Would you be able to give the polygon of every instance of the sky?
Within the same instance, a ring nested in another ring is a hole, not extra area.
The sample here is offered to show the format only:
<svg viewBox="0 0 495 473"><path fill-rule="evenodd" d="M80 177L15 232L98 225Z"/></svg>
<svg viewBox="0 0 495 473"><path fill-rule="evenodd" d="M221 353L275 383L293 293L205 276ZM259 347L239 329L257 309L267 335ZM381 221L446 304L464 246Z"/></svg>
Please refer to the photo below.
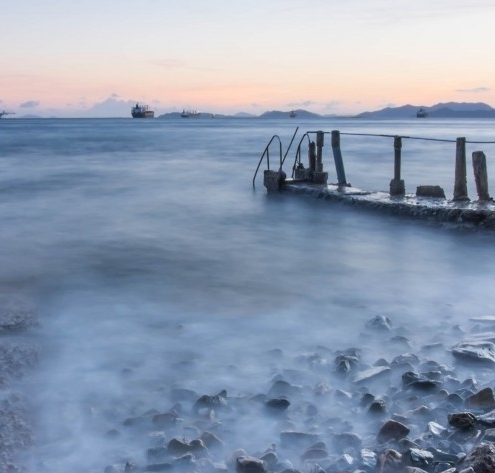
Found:
<svg viewBox="0 0 495 473"><path fill-rule="evenodd" d="M495 107L495 63L491 49L495 44L495 0L102 0L0 0L1 14L0 43L0 109L23 115L70 117L128 117L135 101L146 104L158 114L188 109L225 114L244 112L258 115L269 110L305 109L316 113L347 115L407 104L429 106L441 102L484 102Z"/></svg>

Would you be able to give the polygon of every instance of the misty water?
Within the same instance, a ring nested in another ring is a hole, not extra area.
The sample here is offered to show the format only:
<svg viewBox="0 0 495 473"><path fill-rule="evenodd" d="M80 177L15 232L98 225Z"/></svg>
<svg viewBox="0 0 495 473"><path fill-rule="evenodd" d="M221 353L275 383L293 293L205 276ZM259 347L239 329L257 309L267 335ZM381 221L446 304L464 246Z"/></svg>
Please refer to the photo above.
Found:
<svg viewBox="0 0 495 473"><path fill-rule="evenodd" d="M284 194L267 195L259 175L256 188L252 189L252 176L267 141L275 134L281 136L284 154L297 125L303 131L316 130L426 137L453 140L462 135L472 141L493 141L492 121L411 121L216 119L186 120L0 120L0 287L2 299L31 306L39 322L33 329L12 338L17 343L32 343L39 347L39 363L0 392L2 400L17 392L29 408L36 433L36 444L21 453L31 472L102 472L106 466L131 458L146 465L145 454L152 441L149 436L123 427L125 420L153 411L165 413L182 401L184 410L190 409L189 401L171 397L171 388L182 388L213 396L225 388L230 398L267 393L277 375L297 385L341 387L327 369L300 370L300 359L310 353L332 353L352 347L364 348L371 364L407 351L403 347L362 337L366 322L376 315L385 315L412 340L412 351L441 340L448 347L461 339L454 327L467 325L471 316L495 315L493 234L429 225L307 197ZM386 191L393 174L393 140L386 137L342 136L342 150L348 182L361 189ZM455 143L404 140L402 173L409 193L422 184L440 184L451 198L454 180ZM278 442L278 421L253 408L219 419L227 452L241 447L252 455ZM337 402L307 396L306 402L316 402L323 417L343 415ZM488 169L492 176L495 145L468 144L467 154L482 148L488 158ZM324 147L324 166L331 182L336 182L329 141ZM174 431L175 435L195 438L186 424ZM468 190L472 199L477 199L469 167ZM288 154L285 170L290 175L294 149ZM436 354L439 361L451 362L447 351ZM347 413L359 432L361 420ZM107 433L117 429L118 438ZM285 455L298 467L298 460ZM270 157L276 161L276 147Z"/></svg>

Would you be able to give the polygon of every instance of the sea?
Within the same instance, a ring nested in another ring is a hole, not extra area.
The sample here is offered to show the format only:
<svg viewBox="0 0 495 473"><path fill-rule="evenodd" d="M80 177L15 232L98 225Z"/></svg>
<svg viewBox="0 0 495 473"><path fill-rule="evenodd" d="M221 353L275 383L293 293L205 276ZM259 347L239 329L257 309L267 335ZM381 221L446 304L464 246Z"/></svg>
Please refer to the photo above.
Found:
<svg viewBox="0 0 495 473"><path fill-rule="evenodd" d="M58 473L118 471L125 457L143 465L150 436L125 434L125 420L178 407L167 395L175 387L211 397L225 389L229 397L266 394L276 376L293 374L300 356L326 348L329 352L367 346L361 332L371 318L384 315L411 340L413 352L428 344L443 343L445 349L439 356L449 361L448 348L459 340L473 318L495 315L494 233L444 226L369 211L308 196L266 192L262 180L263 161L253 186L254 173L267 144L276 136L269 149L271 167L277 169L286 154L283 168L290 177L298 143L302 143L302 162L307 166L306 132L339 130L347 181L359 189L388 191L394 170L393 135L405 136L402 151L402 175L408 193L425 184L442 185L448 198L453 198L456 138L466 137L469 198L477 199L470 159L472 151L483 150L488 158L489 190L495 191L495 129L493 120L457 120L263 119L222 117L190 119L0 119L0 298L2 312L12 307L32 314L36 321L26 331L0 334L1 345L36 346L37 361L1 385L0 402L23 404L24 420L35 434L15 455L25 471ZM261 416L249 415L222 434L228 449L244 448L251 455L278 441ZM336 181L330 139L326 134L322 161L331 183ZM368 349L369 359L390 358L394 353L391 344L381 343ZM316 374L306 384L320 382Z"/></svg>

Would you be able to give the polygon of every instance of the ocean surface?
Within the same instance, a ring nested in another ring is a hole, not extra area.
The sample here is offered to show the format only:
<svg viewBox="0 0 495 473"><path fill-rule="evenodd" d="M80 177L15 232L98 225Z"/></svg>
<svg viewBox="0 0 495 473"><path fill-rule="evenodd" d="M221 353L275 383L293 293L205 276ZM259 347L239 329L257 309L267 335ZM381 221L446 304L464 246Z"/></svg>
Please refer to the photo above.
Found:
<svg viewBox="0 0 495 473"><path fill-rule="evenodd" d="M127 454L141 461L145 447L133 437L110 440L104 433L121 427L124 420L152 409L163 411L173 407L164 392L176 385L204 394L266 392L278 368L266 353L279 348L289 361L322 345L334 350L360 345L359 331L372 316L383 315L412 332L417 343L454 342L453 327L466 325L471 317L495 315L494 234L424 224L303 196L266 194L260 173L253 190L252 178L262 152L273 134L281 137L284 154L297 126L299 130L283 169L290 175L296 146L303 132L319 130L432 138L447 140L495 141L494 121L454 120L369 121L341 119L301 120L297 118L282 120L243 119L145 120L119 119L96 120L86 119L0 120L0 297L5 305L13 299L32 308L38 325L14 338L15 343L35 343L40 353L37 365L0 392L1 400L16 393L29 405L37 442L20 454L31 472L100 472ZM393 172L393 138L343 135L341 142L347 180L359 189L387 191ZM441 185L450 199L454 181L455 143L404 139L402 171L408 193L423 183ZM231 432L229 448L262 449L274 441L270 432L244 424ZM495 194L495 145L468 143L468 188L471 199L476 200L470 160L472 151L484 150L488 160L489 188ZM332 183L336 180L328 134L322 161ZM377 346L375 355L388 357L388 346ZM272 168L278 160L277 146L270 148Z"/></svg>

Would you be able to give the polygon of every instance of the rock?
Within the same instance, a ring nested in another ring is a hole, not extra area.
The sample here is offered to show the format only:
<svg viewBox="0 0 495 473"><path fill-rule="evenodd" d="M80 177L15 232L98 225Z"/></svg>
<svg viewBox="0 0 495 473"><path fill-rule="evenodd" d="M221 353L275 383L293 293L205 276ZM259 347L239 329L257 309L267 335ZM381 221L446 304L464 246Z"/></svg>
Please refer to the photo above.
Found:
<svg viewBox="0 0 495 473"><path fill-rule="evenodd" d="M293 385L283 380L277 380L271 387L267 395L270 398L291 397L300 393L302 389L301 386Z"/></svg>
<svg viewBox="0 0 495 473"><path fill-rule="evenodd" d="M184 439L172 438L167 445L168 452L172 455L176 456L180 456L184 455L188 453L192 453L196 454L207 453L207 449L203 441L199 439L193 440L189 442Z"/></svg>
<svg viewBox="0 0 495 473"><path fill-rule="evenodd" d="M193 412L198 413L202 409L206 408L207 409L223 409L221 408L228 409L227 399L226 401L227 393L224 389L216 395L211 396L207 395L201 396L195 403L193 407Z"/></svg>
<svg viewBox="0 0 495 473"><path fill-rule="evenodd" d="M237 458L236 463L236 473L265 473L268 471L266 465L264 461L254 457L248 456L242 456Z"/></svg>
<svg viewBox="0 0 495 473"><path fill-rule="evenodd" d="M279 412L287 410L290 405L290 401L284 398L274 398L276 399L271 399L267 401L266 400L265 407L271 411L277 411Z"/></svg>
<svg viewBox="0 0 495 473"><path fill-rule="evenodd" d="M416 196L419 197L442 198L445 199L445 193L442 187L441 187L437 185L419 185L421 186L417 186L416 192Z"/></svg>
<svg viewBox="0 0 495 473"><path fill-rule="evenodd" d="M489 387L487 387L468 397L465 402L467 408L472 408L491 409L495 408L495 400L494 396L493 389Z"/></svg>
<svg viewBox="0 0 495 473"><path fill-rule="evenodd" d="M476 425L477 421L476 417L470 412L464 412L462 413L453 413L448 415L448 421L450 425L456 428L464 430L469 430L473 429Z"/></svg>
<svg viewBox="0 0 495 473"><path fill-rule="evenodd" d="M356 384L366 382L371 380L383 375L387 375L391 373L391 368L384 366L375 367L356 373L352 378L352 382Z"/></svg>
<svg viewBox="0 0 495 473"><path fill-rule="evenodd" d="M395 473L401 470L402 458L402 454L394 449L386 449L379 455L377 463L378 468L376 469L381 473Z"/></svg>
<svg viewBox="0 0 495 473"><path fill-rule="evenodd" d="M280 436L281 444L285 447L289 448L293 446L304 446L308 447L319 440L319 435L314 433L309 433L294 431L281 431Z"/></svg>
<svg viewBox="0 0 495 473"><path fill-rule="evenodd" d="M409 434L410 430L407 426L397 421L393 420L388 420L380 429L377 435L377 441L380 443L384 443L390 440L399 440Z"/></svg>
<svg viewBox="0 0 495 473"><path fill-rule="evenodd" d="M405 458L406 458L410 466L414 466L422 468L427 468L434 463L434 456L430 451L416 448L412 448L405 454Z"/></svg>
<svg viewBox="0 0 495 473"><path fill-rule="evenodd" d="M342 453L349 447L353 448L357 450L361 449L362 444L362 440L360 436L354 433L350 432L345 432L343 433L335 434L332 440L333 445L337 451L337 452Z"/></svg>
<svg viewBox="0 0 495 473"><path fill-rule="evenodd" d="M224 446L224 442L213 433L206 431L201 434L200 439L205 445L207 449L223 448Z"/></svg>
<svg viewBox="0 0 495 473"><path fill-rule="evenodd" d="M495 363L495 343L484 341L472 341L468 342L464 342L460 343L453 348L452 351L453 356L461 360L470 361L482 362Z"/></svg>
<svg viewBox="0 0 495 473"><path fill-rule="evenodd" d="M179 418L177 414L173 413L163 413L161 414L157 414L152 417L152 422L154 426L162 429L165 428L170 428L176 425Z"/></svg>
<svg viewBox="0 0 495 473"><path fill-rule="evenodd" d="M382 315L378 315L370 319L366 324L367 328L379 331L391 331L392 329L392 324L391 320L387 317Z"/></svg>
<svg viewBox="0 0 495 473"><path fill-rule="evenodd" d="M461 465L461 469L464 470L471 467L475 473L493 473L495 470L495 444L489 443L482 443L474 448L465 458Z"/></svg>

